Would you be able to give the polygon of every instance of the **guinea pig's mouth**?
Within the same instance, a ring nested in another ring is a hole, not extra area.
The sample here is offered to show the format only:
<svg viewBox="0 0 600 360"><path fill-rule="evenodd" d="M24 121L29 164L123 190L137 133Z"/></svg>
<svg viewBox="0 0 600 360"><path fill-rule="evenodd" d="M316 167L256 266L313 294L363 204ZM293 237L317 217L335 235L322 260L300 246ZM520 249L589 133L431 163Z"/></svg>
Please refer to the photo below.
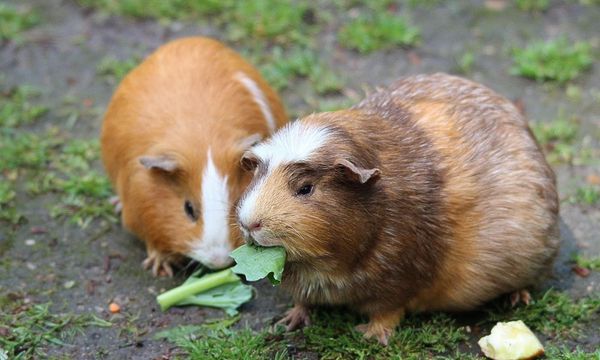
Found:
<svg viewBox="0 0 600 360"><path fill-rule="evenodd" d="M272 234L267 234L264 230L256 231L249 231L246 229L242 228L242 233L245 243L249 245L261 246L263 247L282 246L281 241L278 241L277 237L273 237Z"/></svg>

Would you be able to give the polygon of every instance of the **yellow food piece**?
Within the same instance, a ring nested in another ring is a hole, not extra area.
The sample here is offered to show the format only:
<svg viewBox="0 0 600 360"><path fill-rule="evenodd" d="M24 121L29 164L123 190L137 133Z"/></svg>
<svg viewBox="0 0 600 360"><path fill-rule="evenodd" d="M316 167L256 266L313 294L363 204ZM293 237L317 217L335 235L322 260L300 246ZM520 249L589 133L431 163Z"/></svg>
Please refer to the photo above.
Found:
<svg viewBox="0 0 600 360"><path fill-rule="evenodd" d="M520 320L503 323L499 322L493 327L490 335L482 337L478 343L485 356L495 360L505 360L532 359L544 354L544 349L541 343L529 328Z"/></svg>

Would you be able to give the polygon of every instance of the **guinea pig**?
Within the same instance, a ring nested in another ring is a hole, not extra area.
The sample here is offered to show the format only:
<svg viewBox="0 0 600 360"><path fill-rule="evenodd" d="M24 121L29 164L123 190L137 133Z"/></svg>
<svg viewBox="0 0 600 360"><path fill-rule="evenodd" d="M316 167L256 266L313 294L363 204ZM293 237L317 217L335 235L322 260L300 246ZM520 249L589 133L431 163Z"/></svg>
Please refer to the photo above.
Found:
<svg viewBox="0 0 600 360"><path fill-rule="evenodd" d="M512 103L482 85L446 74L405 77L384 90L378 91L350 109L311 115L288 125L244 154L241 165L254 173L253 180L240 200L237 210L238 221L246 241L263 246L283 246L288 255L281 285L292 294L296 306L280 321L290 330L309 324L309 307L320 304L343 305L369 316L368 323L356 327L367 338L375 338L384 345L406 312L470 310L502 294L513 293L528 302L527 287L535 285L551 266L559 245L557 218L559 208L554 175L523 117Z"/></svg>
<svg viewBox="0 0 600 360"><path fill-rule="evenodd" d="M278 96L254 68L231 49L212 39L199 37L177 39L160 47L125 77L114 93L104 118L101 136L102 160L119 199L123 226L145 242L148 256L143 264L155 274L164 273L173 276L172 263L187 257L194 259L210 268L222 268L231 264L229 252L243 242L234 218L235 204L250 181L252 176L240 167L240 157L251 145L270 135L287 121L285 110Z"/></svg>

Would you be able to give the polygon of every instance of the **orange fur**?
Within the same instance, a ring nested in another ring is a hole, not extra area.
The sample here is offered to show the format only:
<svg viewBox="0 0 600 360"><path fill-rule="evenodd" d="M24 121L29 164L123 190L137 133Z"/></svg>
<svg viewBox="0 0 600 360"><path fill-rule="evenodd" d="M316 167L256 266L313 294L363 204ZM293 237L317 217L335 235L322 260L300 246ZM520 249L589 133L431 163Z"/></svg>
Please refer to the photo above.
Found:
<svg viewBox="0 0 600 360"><path fill-rule="evenodd" d="M244 150L239 144L246 138L259 133L263 138L270 135L266 120L251 94L235 77L238 72L242 72L256 83L265 96L278 128L287 121L286 113L277 95L261 77L258 71L233 51L216 41L206 38L195 37L176 40L159 48L125 78L117 89L109 105L104 119L101 138L103 162L123 206L122 218L124 226L146 242L148 250L158 252L165 259L189 251L192 240L200 236L203 226L201 218L194 223L187 218L183 210L183 204L186 198L199 208L203 170L207 161L207 152L210 147L215 165L219 172L227 176L232 208L251 178L240 169L239 160ZM146 168L140 164L139 157L167 155L176 160L178 168L174 174L163 174ZM238 231L230 220L231 243L235 246L241 243Z"/></svg>

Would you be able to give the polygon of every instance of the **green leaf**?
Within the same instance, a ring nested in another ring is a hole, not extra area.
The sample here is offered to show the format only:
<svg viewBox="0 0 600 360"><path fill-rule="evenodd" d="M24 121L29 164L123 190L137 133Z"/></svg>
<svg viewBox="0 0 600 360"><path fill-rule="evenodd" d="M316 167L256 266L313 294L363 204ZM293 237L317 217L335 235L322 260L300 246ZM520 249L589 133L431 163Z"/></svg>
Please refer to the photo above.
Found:
<svg viewBox="0 0 600 360"><path fill-rule="evenodd" d="M253 289L250 285L246 285L240 282L236 282L223 285L189 297L176 304L179 305L194 305L214 307L223 309L229 316L233 316L238 313L237 308L251 299L253 294Z"/></svg>
<svg viewBox="0 0 600 360"><path fill-rule="evenodd" d="M170 306L180 305L181 301L186 301L191 297L196 295L227 284L234 283L241 283L241 279L230 270L232 269L226 269L218 272L207 274L199 278L191 277L183 284L157 296L157 301L163 311L167 310Z"/></svg>
<svg viewBox="0 0 600 360"><path fill-rule="evenodd" d="M285 248L281 247L262 247L247 245L243 245L232 252L230 255L237 263L232 269L233 272L244 275L248 281L257 281L267 276L273 285L278 285L281 281L286 258Z"/></svg>

